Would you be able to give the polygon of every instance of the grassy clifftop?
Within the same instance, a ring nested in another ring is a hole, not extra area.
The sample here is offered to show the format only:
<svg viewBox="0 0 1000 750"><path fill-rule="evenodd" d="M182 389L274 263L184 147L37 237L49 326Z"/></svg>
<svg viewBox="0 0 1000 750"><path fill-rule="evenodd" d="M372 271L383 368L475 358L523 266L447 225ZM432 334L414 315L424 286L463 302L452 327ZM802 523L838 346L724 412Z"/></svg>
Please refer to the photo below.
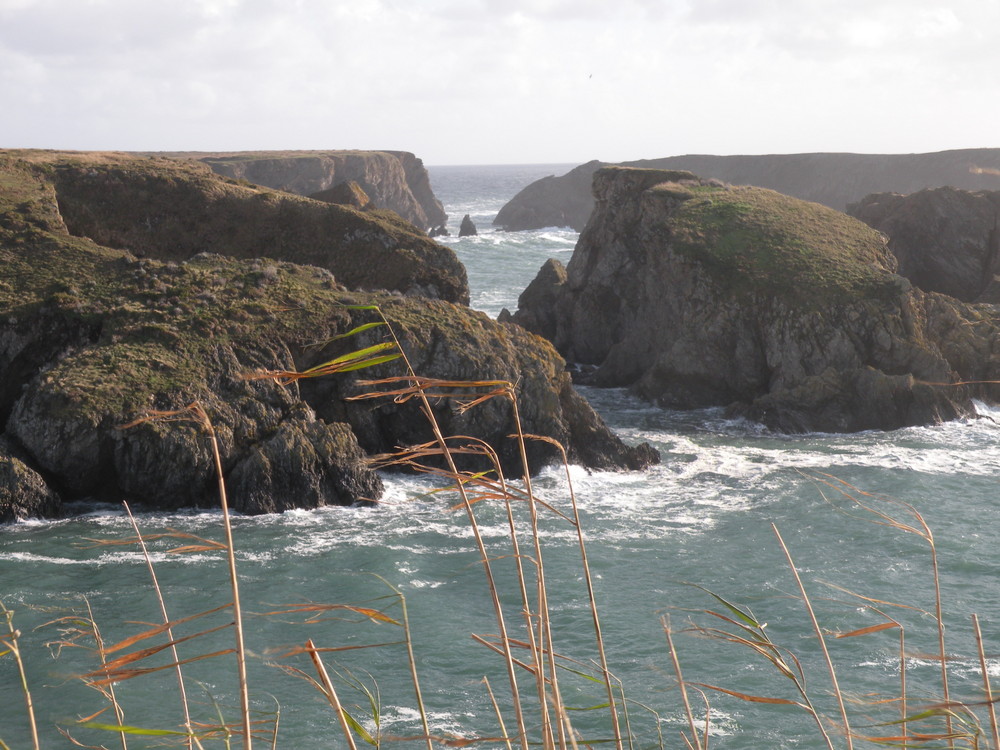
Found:
<svg viewBox="0 0 1000 750"><path fill-rule="evenodd" d="M691 187L668 182L652 189L650 195L682 201L669 221L675 251L697 261L732 293L772 294L809 305L897 293L898 279L891 277L896 265L882 234L833 209L760 188L704 185Z"/></svg>
<svg viewBox="0 0 1000 750"><path fill-rule="evenodd" d="M123 154L28 151L0 151L0 208L8 229L31 227L90 239L103 246L127 250L140 256L179 261L205 251L238 257L268 257L327 268L348 288L385 289L467 303L468 287L464 268L449 248L439 245L391 211L363 212L218 176L200 162Z"/></svg>

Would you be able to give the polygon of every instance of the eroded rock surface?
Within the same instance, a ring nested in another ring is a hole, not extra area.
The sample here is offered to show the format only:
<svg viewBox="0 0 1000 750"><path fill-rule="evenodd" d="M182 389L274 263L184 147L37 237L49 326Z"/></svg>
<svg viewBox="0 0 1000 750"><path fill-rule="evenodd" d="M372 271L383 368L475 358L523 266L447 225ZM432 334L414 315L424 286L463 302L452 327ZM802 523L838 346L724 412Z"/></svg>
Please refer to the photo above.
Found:
<svg viewBox="0 0 1000 750"><path fill-rule="evenodd" d="M431 189L428 173L421 160L412 153L396 151L307 151L265 152L193 153L185 156L199 159L221 175L301 195L308 195L329 189L342 182L355 181L378 206L395 212L422 230L447 223L447 218L442 205Z"/></svg>

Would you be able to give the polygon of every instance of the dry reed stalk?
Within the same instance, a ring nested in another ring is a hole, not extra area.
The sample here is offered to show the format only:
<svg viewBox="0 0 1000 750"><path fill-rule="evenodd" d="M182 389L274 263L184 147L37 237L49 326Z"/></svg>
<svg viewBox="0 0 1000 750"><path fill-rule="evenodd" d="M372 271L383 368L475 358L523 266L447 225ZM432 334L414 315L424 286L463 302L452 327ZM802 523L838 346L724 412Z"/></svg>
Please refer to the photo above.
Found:
<svg viewBox="0 0 1000 750"><path fill-rule="evenodd" d="M974 613L971 617L976 641L981 672L984 685L985 700L989 716L994 750L1000 750L1000 729L998 725L994 698L990 683L982 637L978 616Z"/></svg>
<svg viewBox="0 0 1000 750"><path fill-rule="evenodd" d="M618 711L611 680L611 674L608 665L596 599L583 530L569 466L569 460L564 446L557 441L547 437L534 435L526 435L523 437L544 441L556 447L560 453L572 510L572 518L568 519L576 530L584 577L593 624L601 671L607 694L616 750L623 750Z"/></svg>
<svg viewBox="0 0 1000 750"><path fill-rule="evenodd" d="M513 704L517 721L519 738L523 750L529 750L528 738L518 685L503 612L484 541L478 526L464 483L459 480L461 476L434 414L424 388L417 386L415 390L435 438L447 463L450 473L454 477L468 517L481 558L502 642ZM410 376L416 379L415 371L400 344L391 326L387 326Z"/></svg>
<svg viewBox="0 0 1000 750"><path fill-rule="evenodd" d="M319 676L325 694L336 714L350 750L357 750L355 742L343 708L331 680L311 638L306 644L306 648L311 658Z"/></svg>
<svg viewBox="0 0 1000 750"><path fill-rule="evenodd" d="M877 496L859 489L829 474L817 473L813 478L836 491L856 506L879 519L871 522L916 535L928 544L931 556L932 579L935 596L935 616L937 627L938 653L936 657L940 664L943 704L951 705L945 638L945 630L938 558L933 533L923 517L912 505L898 499L884 496ZM904 509L916 523L905 523L865 502L860 501L859 496L876 499ZM954 748L955 735L952 714L945 711L946 734L949 748Z"/></svg>
<svg viewBox="0 0 1000 750"><path fill-rule="evenodd" d="M0 634L0 647L6 649L6 653L10 653L16 662L18 670L21 690L25 703L25 707L34 750L40 750L40 746L32 696L28 684L26 672L19 647L20 631L14 628L13 623L14 612L10 610L0 600L0 610L3 614L6 622L7 634Z"/></svg>
<svg viewBox="0 0 1000 750"><path fill-rule="evenodd" d="M122 502L134 530L150 575L160 608L161 614L165 625L170 622L165 603L155 570L144 539L141 534L137 523L127 502ZM193 747L193 731L181 666L179 655L175 646L171 646L171 650L176 666L176 676L181 704L184 717L184 726L189 734L187 745L189 749ZM175 641L174 636L171 628L167 627L165 632L169 642Z"/></svg>
<svg viewBox="0 0 1000 750"><path fill-rule="evenodd" d="M235 651L237 666L238 690L240 695L243 750L252 750L252 724L250 715L243 622L231 521L220 451L216 432L209 416L199 402L195 401L182 409L169 411L152 410L120 429L126 429L146 422L167 421L193 421L205 431L209 439L218 488L226 543L225 547L232 598L233 623L236 645ZM196 659L177 660L177 666ZM209 656L227 653L223 651Z"/></svg>
<svg viewBox="0 0 1000 750"><path fill-rule="evenodd" d="M771 527L787 560L790 569L795 579L812 625L821 647L841 714L848 750L853 750L853 738L842 691L840 689L834 665L829 653L824 636L814 612L811 602L788 549L776 525L772 523Z"/></svg>
<svg viewBox="0 0 1000 750"><path fill-rule="evenodd" d="M426 738L427 750L433 750L428 719L425 705L423 699L418 675L410 630L405 595L381 576L376 576L387 586L395 592L401 605L402 618L402 625L404 632L407 651L408 663L424 735Z"/></svg>
<svg viewBox="0 0 1000 750"><path fill-rule="evenodd" d="M558 687L557 667L554 658L555 651L551 627L545 579L545 572L538 523L538 510L531 481L524 436L517 401L512 384L508 384L504 394L512 406L515 431L523 473L524 491L528 503L530 530L534 548L535 579L538 638L538 643L546 646L535 650L535 659L538 666L536 677L541 701L543 741L546 747L554 746L555 738L547 707L544 673L546 652L553 657L548 659L549 669L549 689L548 696L556 716L556 731L559 737L559 748L566 748L567 735L572 738L572 731L566 730L567 718Z"/></svg>
<svg viewBox="0 0 1000 750"><path fill-rule="evenodd" d="M514 750L509 738L500 708L487 677L485 675L482 680L485 685L499 725L507 750Z"/></svg>
<svg viewBox="0 0 1000 750"><path fill-rule="evenodd" d="M691 740L694 744L694 750L704 750L696 726L693 712L690 703L677 652L673 642L669 616L665 615L660 620L668 643L668 647L682 700L682 704L688 721Z"/></svg>
<svg viewBox="0 0 1000 750"><path fill-rule="evenodd" d="M106 652L103 639L93 615L92 609L89 600L85 597L84 599L88 612L89 621L92 625L95 642L98 648L99 657L102 667L107 663ZM118 701L114 686L114 683L109 683L107 687L108 694L114 711L119 724L124 724L124 711ZM127 750L127 742L125 732L119 732L122 749Z"/></svg>

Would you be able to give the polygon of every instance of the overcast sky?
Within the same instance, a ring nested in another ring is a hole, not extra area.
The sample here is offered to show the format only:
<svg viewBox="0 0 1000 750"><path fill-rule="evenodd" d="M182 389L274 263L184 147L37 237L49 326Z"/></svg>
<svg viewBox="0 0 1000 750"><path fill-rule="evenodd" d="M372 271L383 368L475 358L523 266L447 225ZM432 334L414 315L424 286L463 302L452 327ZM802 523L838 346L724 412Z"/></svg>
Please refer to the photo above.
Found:
<svg viewBox="0 0 1000 750"><path fill-rule="evenodd" d="M816 151L895 153L1000 146L1000 3L995 0L293 0L0 0L0 147L137 150L394 149L413 151L428 164L578 163L595 158L613 161L691 153L785 153Z"/></svg>

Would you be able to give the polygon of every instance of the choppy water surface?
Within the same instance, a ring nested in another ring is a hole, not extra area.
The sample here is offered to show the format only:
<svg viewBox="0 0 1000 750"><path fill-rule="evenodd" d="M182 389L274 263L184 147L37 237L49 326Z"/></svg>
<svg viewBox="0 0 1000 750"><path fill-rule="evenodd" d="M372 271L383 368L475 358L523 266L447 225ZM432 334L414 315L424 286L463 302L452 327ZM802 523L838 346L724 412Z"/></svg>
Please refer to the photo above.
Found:
<svg viewBox="0 0 1000 750"><path fill-rule="evenodd" d="M714 411L672 412L651 407L624 392L585 389L584 394L627 441L650 441L662 452L663 464L643 473L593 473L571 469L612 671L624 682L637 747L679 747L684 721L660 618L668 614L676 631L691 619L708 624L698 610L723 606L691 582L752 608L774 641L790 648L801 658L812 696L822 710L836 715L818 649L772 526L780 529L825 628L843 633L881 622L873 606L904 622L908 649L919 655L935 648L929 545L919 536L888 527L852 505L841 491L851 488L912 502L933 529L942 568L954 694L972 700L982 692L968 615L979 613L989 654L1000 644L995 501L1000 460L998 415L983 407L980 419L885 434L781 436ZM344 747L343 738L319 691L272 664L309 668L302 655L283 659L281 653L311 637L320 648L399 642L401 628L345 609L327 611L310 624L287 609L306 602L361 605L401 619L396 590L404 594L431 731L440 736L496 736L500 733L481 678L487 675L502 704L505 678L500 659L470 637L497 631L468 519L423 479L389 476L387 501L375 509L332 509L237 520L235 529L251 652L251 694L261 717L281 706L279 747ZM94 665L91 654L71 648L54 660L43 644L60 638L57 624L36 628L88 600L108 642L116 641L160 619L143 556L133 546L96 546L87 539L122 540L131 534L129 522L118 508L97 508L81 518L0 528L0 597L15 612L46 747L63 746L51 726L97 711L100 697L70 678ZM451 215L454 233L463 214L470 212L482 236L448 240L468 266L476 306L491 314L516 306L516 297L547 257L568 258L576 235L559 229L504 235L488 225L499 206L523 184L560 168L450 168L432 169L432 182ZM404 648L395 646L326 653L344 702L365 717L368 698L348 683L377 686L383 734L410 737L419 733ZM542 540L558 651L587 664L595 654L575 530L564 520L542 511ZM821 747L816 731L802 711L790 706L765 706L712 695L714 748ZM796 699L791 684L746 650L679 633L675 638L685 678L749 693ZM152 556L173 618L216 607L228 598L225 564L214 552L167 553L187 541L163 539L152 544ZM898 630L829 642L842 686L852 697L899 694ZM131 724L176 728L180 710L169 672L117 685ZM518 622L514 567L503 508L481 502L476 511L512 623ZM216 714L209 693L229 720L236 720L233 679L221 660L188 664L188 684L195 710L204 719ZM13 661L0 659L0 735L12 748L28 746ZM218 513L138 514L146 533L181 532L220 540ZM940 691L934 660L915 657L906 662L914 704L938 698ZM600 687L566 672L564 687L569 705L583 709L603 702ZM539 493L561 511L570 512L565 476L553 467L535 482ZM603 711L577 711L572 715L584 738L607 737ZM917 609L864 602L826 583ZM220 634L199 648L224 650L230 642ZM876 506L906 519L904 508L881 503ZM198 653L197 644L182 644L182 659ZM223 623L217 616L204 619L206 628ZM988 672L1000 672L1000 664L990 656ZM851 709L860 725L867 711Z"/></svg>

